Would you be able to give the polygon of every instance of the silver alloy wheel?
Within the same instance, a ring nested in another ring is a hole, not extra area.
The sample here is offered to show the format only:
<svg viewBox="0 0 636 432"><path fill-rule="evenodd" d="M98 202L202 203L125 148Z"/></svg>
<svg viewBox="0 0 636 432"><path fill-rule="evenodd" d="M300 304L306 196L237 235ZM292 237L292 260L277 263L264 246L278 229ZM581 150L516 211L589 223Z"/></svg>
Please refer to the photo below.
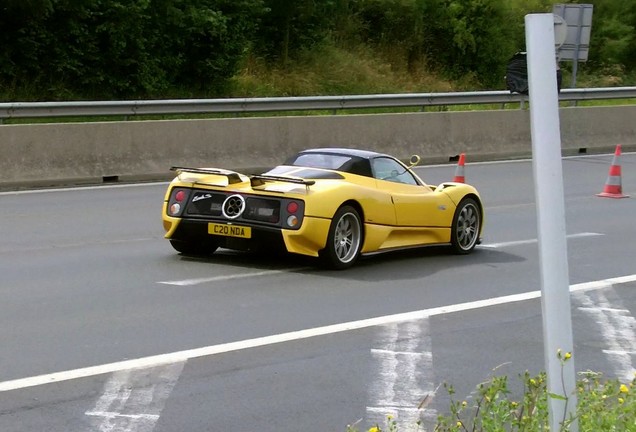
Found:
<svg viewBox="0 0 636 432"><path fill-rule="evenodd" d="M457 221L455 236L456 235L458 246L463 250L470 250L477 242L479 232L480 216L477 206L472 202L467 202L460 210Z"/></svg>
<svg viewBox="0 0 636 432"><path fill-rule="evenodd" d="M334 251L337 258L341 263L347 263L353 260L357 255L360 246L361 236L361 230L360 223L356 215L350 212L343 214L336 224L334 235Z"/></svg>

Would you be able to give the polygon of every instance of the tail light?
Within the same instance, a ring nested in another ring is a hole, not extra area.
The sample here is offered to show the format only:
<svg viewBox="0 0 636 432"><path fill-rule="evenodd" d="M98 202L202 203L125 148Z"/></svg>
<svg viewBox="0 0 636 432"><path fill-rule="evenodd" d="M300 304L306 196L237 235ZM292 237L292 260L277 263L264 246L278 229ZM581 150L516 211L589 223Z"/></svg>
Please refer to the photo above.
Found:
<svg viewBox="0 0 636 432"><path fill-rule="evenodd" d="M186 203L190 193L190 190L185 188L175 188L171 190L167 211L168 216L175 217L179 217L183 212Z"/></svg>
<svg viewBox="0 0 636 432"><path fill-rule="evenodd" d="M295 201L290 201L287 205L287 211L292 214L295 214L298 210L299 206L297 202Z"/></svg>
<svg viewBox="0 0 636 432"><path fill-rule="evenodd" d="M290 200L286 202L285 208L286 212L284 219L284 228L291 229L299 229L302 224L303 219L304 215L304 202L302 201Z"/></svg>

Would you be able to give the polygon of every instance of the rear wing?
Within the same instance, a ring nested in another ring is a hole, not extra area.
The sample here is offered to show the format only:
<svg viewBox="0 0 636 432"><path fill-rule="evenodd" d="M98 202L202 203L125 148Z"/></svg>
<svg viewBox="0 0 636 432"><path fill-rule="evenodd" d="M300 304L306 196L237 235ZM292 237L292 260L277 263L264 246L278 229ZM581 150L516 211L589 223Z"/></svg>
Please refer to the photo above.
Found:
<svg viewBox="0 0 636 432"><path fill-rule="evenodd" d="M214 168L195 168L174 166L169 169L175 171L179 174L183 172L198 174L205 174L225 176L228 180L228 184L232 184L241 183L242 181L239 173L233 171ZM252 187L262 185L268 181L277 181L304 185L308 187L315 184L315 180L308 180L298 177L282 176L264 175L255 175L250 177L250 183Z"/></svg>
<svg viewBox="0 0 636 432"><path fill-rule="evenodd" d="M315 184L315 180L307 180L302 178L296 177L281 176L277 176L262 174L264 175L255 175L250 177L251 186L258 186L262 185L267 181L276 181L292 183L305 185L307 187Z"/></svg>
<svg viewBox="0 0 636 432"><path fill-rule="evenodd" d="M198 168L182 167L174 166L170 168L170 171L176 171L178 175L183 172L198 174L205 174L225 176L228 180L228 184L232 184L241 183L242 181L239 173L227 170L218 169L214 168Z"/></svg>

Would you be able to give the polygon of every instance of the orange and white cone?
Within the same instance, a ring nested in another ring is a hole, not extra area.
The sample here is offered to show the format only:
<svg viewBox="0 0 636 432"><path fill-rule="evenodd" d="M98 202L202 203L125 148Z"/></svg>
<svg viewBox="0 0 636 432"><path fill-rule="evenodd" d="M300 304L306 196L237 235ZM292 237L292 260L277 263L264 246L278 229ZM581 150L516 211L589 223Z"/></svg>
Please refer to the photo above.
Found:
<svg viewBox="0 0 636 432"><path fill-rule="evenodd" d="M608 176L602 193L596 194L598 196L612 198L627 198L630 196L622 194L621 166L620 167L621 146L619 143L616 148L612 163L610 167Z"/></svg>
<svg viewBox="0 0 636 432"><path fill-rule="evenodd" d="M465 183L465 175L464 171L465 159L465 153L460 153L458 164L455 171L455 175L453 179L453 182Z"/></svg>

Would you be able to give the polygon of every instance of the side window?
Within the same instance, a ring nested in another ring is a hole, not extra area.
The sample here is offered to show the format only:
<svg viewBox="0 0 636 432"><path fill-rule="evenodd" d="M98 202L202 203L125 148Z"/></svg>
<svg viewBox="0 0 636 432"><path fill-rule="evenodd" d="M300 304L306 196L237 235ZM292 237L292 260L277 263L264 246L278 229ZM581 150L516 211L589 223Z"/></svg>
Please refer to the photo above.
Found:
<svg viewBox="0 0 636 432"><path fill-rule="evenodd" d="M373 158L372 161L373 176L377 179L415 185L419 184L410 172L402 165L392 159L384 157Z"/></svg>

